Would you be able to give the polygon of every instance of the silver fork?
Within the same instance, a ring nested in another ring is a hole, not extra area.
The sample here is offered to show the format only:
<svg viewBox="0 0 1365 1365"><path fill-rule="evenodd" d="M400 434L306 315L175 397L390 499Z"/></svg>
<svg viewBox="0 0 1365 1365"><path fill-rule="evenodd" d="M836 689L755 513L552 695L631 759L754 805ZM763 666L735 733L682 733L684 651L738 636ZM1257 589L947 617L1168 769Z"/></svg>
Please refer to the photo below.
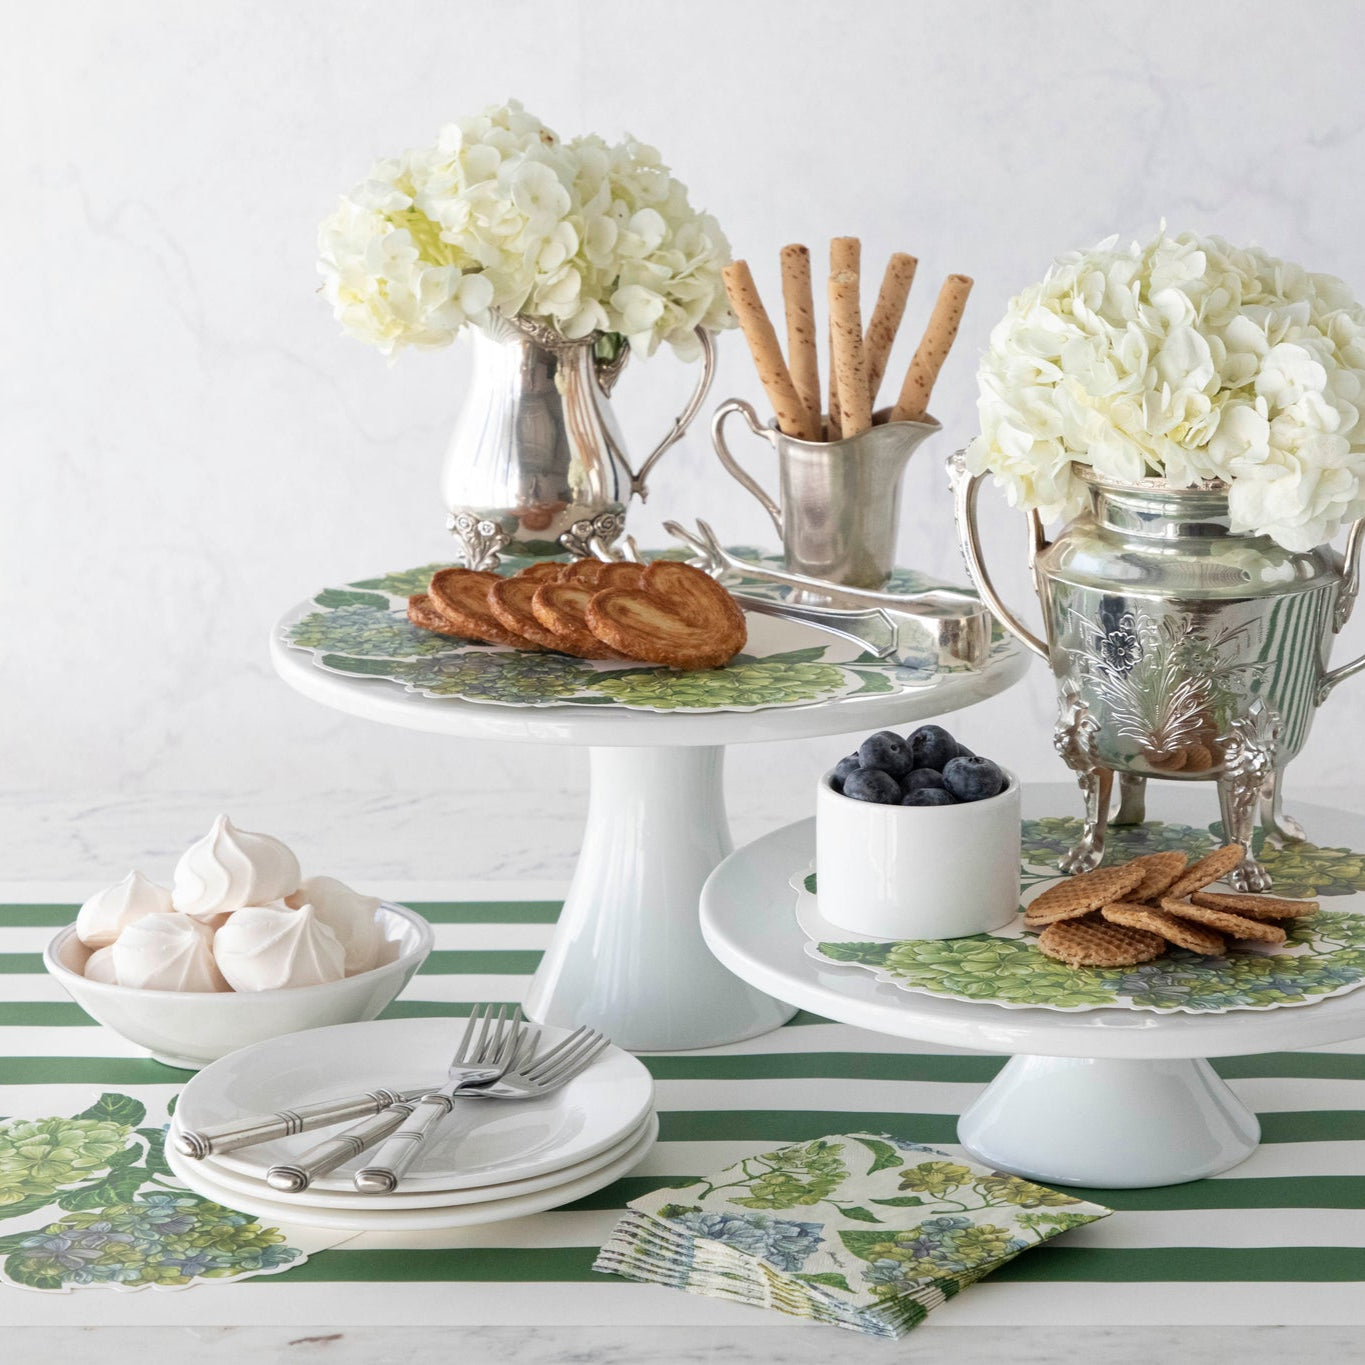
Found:
<svg viewBox="0 0 1365 1365"><path fill-rule="evenodd" d="M447 1070L448 1084L441 1090L395 1095L389 1106L358 1124L310 1148L294 1162L276 1164L267 1171L267 1183L281 1192L296 1193L306 1189L314 1179L325 1175L387 1137L397 1139L411 1127L416 1139L405 1138L414 1154L427 1128L449 1110L451 1102L444 1098L467 1086L483 1086L499 1079L515 1061L524 1029L520 1006L514 1008L509 1018L506 1005L498 1007L495 1016L492 1005L476 1005L471 1011L463 1036Z"/></svg>
<svg viewBox="0 0 1365 1365"><path fill-rule="evenodd" d="M537 1057L534 1050L541 1034L539 1029L521 1043L508 1070L494 1083L470 1089L459 1088L423 1099L441 1101L442 1109L429 1122L436 1122L453 1108L454 1099L532 1100L550 1094L581 1074L610 1044L609 1039L597 1031L581 1027ZM375 1162L356 1172L354 1186L363 1193L384 1194L394 1191L414 1158L427 1129L415 1140L400 1143L401 1129L376 1153Z"/></svg>

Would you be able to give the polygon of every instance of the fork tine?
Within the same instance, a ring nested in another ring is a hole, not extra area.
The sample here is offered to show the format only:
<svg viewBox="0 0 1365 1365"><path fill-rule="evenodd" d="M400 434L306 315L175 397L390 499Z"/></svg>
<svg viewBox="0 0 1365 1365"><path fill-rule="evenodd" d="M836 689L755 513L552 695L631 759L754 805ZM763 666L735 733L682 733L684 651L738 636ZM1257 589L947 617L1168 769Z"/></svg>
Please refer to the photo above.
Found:
<svg viewBox="0 0 1365 1365"><path fill-rule="evenodd" d="M450 1065L457 1065L467 1062L469 1058L471 1042L475 1028L480 1016L481 1006L476 1004L471 1010L467 1025Z"/></svg>
<svg viewBox="0 0 1365 1365"><path fill-rule="evenodd" d="M500 1030L495 1050L491 1059L492 1064L502 1067L504 1071L510 1068L515 1062L524 1030L524 1021L520 1004L513 1008L504 1029Z"/></svg>
<svg viewBox="0 0 1365 1365"><path fill-rule="evenodd" d="M502 1026L507 1006L501 1005L495 1015L489 1005L484 1021L484 1025L480 1032L476 1057L473 1059L483 1065L489 1061L493 1042Z"/></svg>
<svg viewBox="0 0 1365 1365"><path fill-rule="evenodd" d="M526 1070L530 1074L538 1070L558 1057L571 1047L576 1045L579 1040L591 1031L585 1026L581 1026L549 1049L543 1054L534 1060Z"/></svg>
<svg viewBox="0 0 1365 1365"><path fill-rule="evenodd" d="M511 1064L511 1069L524 1073L532 1063L542 1034L542 1029L538 1026L532 1028L528 1026L523 1030L521 1040Z"/></svg>
<svg viewBox="0 0 1365 1365"><path fill-rule="evenodd" d="M536 1084L552 1087L563 1085L588 1068L610 1045L610 1040L601 1035L597 1035L594 1040L576 1053L573 1058L562 1063L550 1074L541 1078Z"/></svg>
<svg viewBox="0 0 1365 1365"><path fill-rule="evenodd" d="M562 1077L573 1074L578 1067L582 1058L589 1055L596 1055L607 1041L600 1033L590 1032L573 1050L554 1060L550 1065L539 1070L531 1079L538 1084L550 1083Z"/></svg>

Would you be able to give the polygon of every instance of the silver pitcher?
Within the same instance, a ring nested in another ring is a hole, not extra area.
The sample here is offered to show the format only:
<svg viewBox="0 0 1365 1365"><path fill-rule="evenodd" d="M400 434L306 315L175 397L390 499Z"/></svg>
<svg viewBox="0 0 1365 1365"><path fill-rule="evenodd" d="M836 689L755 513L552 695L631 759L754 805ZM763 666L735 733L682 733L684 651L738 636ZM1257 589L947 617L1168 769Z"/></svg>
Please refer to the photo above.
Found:
<svg viewBox="0 0 1365 1365"><path fill-rule="evenodd" d="M774 424L764 426L749 403L732 399L719 406L712 421L713 444L725 469L759 500L774 522L783 550L786 567L794 573L851 587L878 590L886 585L894 568L899 517L901 480L907 462L921 442L942 429L937 421L879 423L861 434L830 442L806 442L780 432ZM723 428L727 417L741 414L752 432L769 442L778 455L779 498L775 501L735 459L725 442Z"/></svg>
<svg viewBox="0 0 1365 1365"><path fill-rule="evenodd" d="M975 509L983 475L968 476L961 451L950 460L959 537L971 577L1000 624L1051 665L1060 703L1053 743L1077 776L1086 802L1082 839L1060 863L1064 873L1090 870L1103 853L1114 774L1119 774L1120 800L1114 823L1141 823L1148 778L1216 781L1225 833L1248 852L1229 880L1239 890L1266 890L1270 879L1251 851L1259 802L1261 826L1273 846L1306 837L1300 826L1280 810L1283 771L1306 741L1315 710L1338 682L1365 668L1365 656L1330 670L1331 641L1348 620L1357 594L1363 521L1352 524L1344 558L1325 545L1305 553L1289 552L1267 537L1231 532L1226 487L1169 488L1156 479L1120 484L1077 464L1072 470L1088 485L1089 506L1049 542L1038 512L1031 512L1030 566L1044 616L1046 643L1031 632L1000 601L983 561Z"/></svg>
<svg viewBox="0 0 1365 1365"><path fill-rule="evenodd" d="M608 400L629 352L624 347L610 360L597 356L598 336L569 342L538 322L498 317L487 330L469 329L474 355L473 379L446 452L441 485L449 528L461 544L466 565L477 569L497 567L501 550L523 555L592 554L595 545L610 546L624 530L626 507L632 495L646 496L646 478L661 456L679 440L705 400L715 371L711 333L696 328L702 351L701 375L685 408L636 472L631 467Z"/></svg>

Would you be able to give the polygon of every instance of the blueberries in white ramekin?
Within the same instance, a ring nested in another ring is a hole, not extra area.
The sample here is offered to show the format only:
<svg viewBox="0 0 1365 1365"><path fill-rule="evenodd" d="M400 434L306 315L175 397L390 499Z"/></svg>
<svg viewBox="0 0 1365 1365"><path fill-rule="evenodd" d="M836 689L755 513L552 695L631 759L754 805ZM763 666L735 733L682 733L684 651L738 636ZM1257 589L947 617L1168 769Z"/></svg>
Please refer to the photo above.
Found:
<svg viewBox="0 0 1365 1365"><path fill-rule="evenodd" d="M968 803L995 797L1006 787L1008 779L999 765L963 746L942 726L925 724L904 738L893 731L879 731L865 739L855 752L838 762L831 777L832 788L850 799L889 805L929 806Z"/></svg>

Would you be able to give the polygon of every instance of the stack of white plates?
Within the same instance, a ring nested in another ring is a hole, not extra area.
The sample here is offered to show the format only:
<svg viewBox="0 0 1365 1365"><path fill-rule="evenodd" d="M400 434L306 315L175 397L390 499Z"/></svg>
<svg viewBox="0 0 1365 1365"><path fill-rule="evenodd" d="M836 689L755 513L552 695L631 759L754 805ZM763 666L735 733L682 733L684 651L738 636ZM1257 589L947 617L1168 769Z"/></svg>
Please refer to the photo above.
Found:
<svg viewBox="0 0 1365 1365"><path fill-rule="evenodd" d="M637 1059L613 1046L566 1086L542 1099L530 1101L471 1100L459 1103L429 1138L396 1192L382 1197L356 1192L351 1174L368 1159L365 1154L295 1195L278 1192L265 1181L269 1167L292 1160L345 1126L318 1130L199 1160L184 1158L174 1148L175 1133L382 1087L405 1091L440 1085L465 1025L459 1019L419 1019L339 1025L280 1037L238 1051L201 1070L180 1094L166 1154L173 1171L194 1191L221 1204L278 1221L366 1231L399 1231L470 1226L528 1215L580 1199L622 1177L643 1159L658 1134L651 1075ZM569 1031L545 1026L541 1046L557 1043Z"/></svg>

